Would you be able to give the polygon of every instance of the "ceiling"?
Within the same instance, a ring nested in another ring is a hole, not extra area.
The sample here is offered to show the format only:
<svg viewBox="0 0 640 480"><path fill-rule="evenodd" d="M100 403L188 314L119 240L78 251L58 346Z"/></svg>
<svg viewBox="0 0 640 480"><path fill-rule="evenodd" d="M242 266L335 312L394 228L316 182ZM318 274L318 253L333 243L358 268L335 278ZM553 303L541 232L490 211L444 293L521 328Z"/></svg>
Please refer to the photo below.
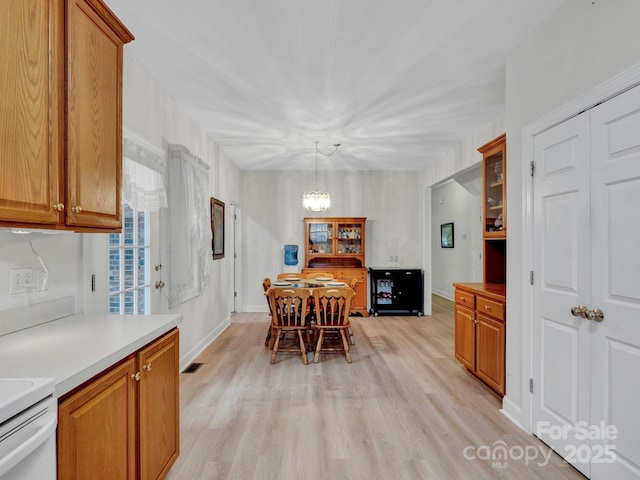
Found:
<svg viewBox="0 0 640 480"><path fill-rule="evenodd" d="M105 0L137 39L126 46L238 165L245 170L315 169L315 141L321 153L331 153L334 144L342 144L333 157L318 156L319 169L360 170L420 170L505 111L505 57L532 29L556 8L561 0L184 0Z"/></svg>

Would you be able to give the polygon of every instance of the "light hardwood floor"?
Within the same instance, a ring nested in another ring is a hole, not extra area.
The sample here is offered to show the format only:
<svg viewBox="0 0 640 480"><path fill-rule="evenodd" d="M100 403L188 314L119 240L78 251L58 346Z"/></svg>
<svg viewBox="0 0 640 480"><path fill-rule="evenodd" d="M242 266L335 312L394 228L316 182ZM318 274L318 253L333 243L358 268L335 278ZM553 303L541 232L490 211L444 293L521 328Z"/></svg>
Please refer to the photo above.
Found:
<svg viewBox="0 0 640 480"><path fill-rule="evenodd" d="M465 370L453 357L453 303L434 295L434 315L421 317L387 316L352 319L356 345L352 346L353 364L348 364L342 354L325 354L318 364L303 365L299 355L279 354L275 365L270 365L270 352L263 344L268 322L267 313L245 313L235 315L230 326L196 360L205 363L195 374L181 374L181 454L167 479L256 480L347 479L351 480L452 479L584 479L579 473L535 438L519 429L499 412L500 400ZM485 458L501 451L507 451L507 458L499 462ZM521 454L527 454L538 457L526 461Z"/></svg>

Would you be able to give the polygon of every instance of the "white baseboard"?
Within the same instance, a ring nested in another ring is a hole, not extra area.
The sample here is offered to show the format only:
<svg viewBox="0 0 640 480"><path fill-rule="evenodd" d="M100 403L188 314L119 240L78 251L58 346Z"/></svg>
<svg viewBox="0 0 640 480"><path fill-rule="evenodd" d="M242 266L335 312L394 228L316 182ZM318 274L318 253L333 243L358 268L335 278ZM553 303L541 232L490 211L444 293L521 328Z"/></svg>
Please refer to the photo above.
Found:
<svg viewBox="0 0 640 480"><path fill-rule="evenodd" d="M180 372L187 368L204 349L210 345L230 324L230 315L215 329L208 335L199 342L191 349L180 357Z"/></svg>
<svg viewBox="0 0 640 480"><path fill-rule="evenodd" d="M251 312L268 313L269 311L266 301L264 305L243 305L242 313L243 312Z"/></svg>
<svg viewBox="0 0 640 480"><path fill-rule="evenodd" d="M527 431L523 426L522 417L523 412L521 406L516 404L506 396L504 398L503 396L502 409L499 411L521 429Z"/></svg>
<svg viewBox="0 0 640 480"><path fill-rule="evenodd" d="M436 289L432 289L432 293L436 295L440 296L451 301L454 301L455 299L454 295L448 292L441 291Z"/></svg>

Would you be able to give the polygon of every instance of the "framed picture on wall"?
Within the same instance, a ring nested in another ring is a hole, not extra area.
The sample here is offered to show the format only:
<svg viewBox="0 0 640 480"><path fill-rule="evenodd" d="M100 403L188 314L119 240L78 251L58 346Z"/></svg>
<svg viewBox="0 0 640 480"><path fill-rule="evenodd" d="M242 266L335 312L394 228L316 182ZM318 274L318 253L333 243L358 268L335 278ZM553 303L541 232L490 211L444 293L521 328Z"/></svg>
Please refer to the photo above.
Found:
<svg viewBox="0 0 640 480"><path fill-rule="evenodd" d="M212 243L213 259L219 259L224 257L224 244L225 206L224 202L211 197L210 201L211 205L211 219Z"/></svg>
<svg viewBox="0 0 640 480"><path fill-rule="evenodd" d="M441 248L454 248L454 223L445 223L441 225Z"/></svg>

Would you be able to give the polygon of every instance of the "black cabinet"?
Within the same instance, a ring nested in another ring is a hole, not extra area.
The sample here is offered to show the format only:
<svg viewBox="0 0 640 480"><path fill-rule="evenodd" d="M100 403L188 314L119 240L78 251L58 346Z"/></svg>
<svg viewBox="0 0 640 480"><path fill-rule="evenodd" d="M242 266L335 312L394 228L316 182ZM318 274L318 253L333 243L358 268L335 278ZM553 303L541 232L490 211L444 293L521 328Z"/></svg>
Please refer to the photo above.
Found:
<svg viewBox="0 0 640 480"><path fill-rule="evenodd" d="M423 312L423 274L421 269L407 269L391 268L387 269L369 268L370 277L371 307L370 311L375 317L379 314L390 314L394 315L414 313L420 317Z"/></svg>

